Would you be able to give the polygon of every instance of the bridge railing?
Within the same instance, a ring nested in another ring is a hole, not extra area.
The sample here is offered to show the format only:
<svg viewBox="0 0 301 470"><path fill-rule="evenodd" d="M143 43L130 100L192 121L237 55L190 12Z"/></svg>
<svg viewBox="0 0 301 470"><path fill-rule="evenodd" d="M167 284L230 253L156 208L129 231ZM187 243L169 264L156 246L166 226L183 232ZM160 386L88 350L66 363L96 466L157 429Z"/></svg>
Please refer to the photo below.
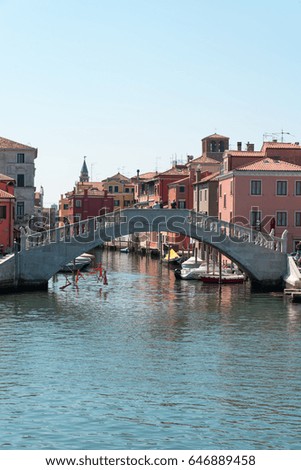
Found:
<svg viewBox="0 0 301 470"><path fill-rule="evenodd" d="M126 210L115 213L97 217L70 224L65 224L49 230L39 231L32 231L28 226L25 230L21 228L21 250L26 249L26 250L33 249L38 246L42 246L55 243L69 243L73 241L81 239L82 242L91 235L91 231L95 233L101 232L105 233L107 228L116 227L122 223L126 223L126 217L122 219L122 215L130 215L131 211L140 212L146 219L153 220L154 211L131 209ZM283 232L282 237L275 237L273 229L270 233L264 233L248 227L241 225L219 220L214 217L201 214L194 211L172 209L159 211L160 215L163 214L168 218L174 216L179 212L183 217L183 223L187 222L196 228L214 234L218 237L227 237L236 242L245 242L264 247L271 250L286 253L287 249L287 230Z"/></svg>
<svg viewBox="0 0 301 470"><path fill-rule="evenodd" d="M199 228L208 232L215 233L219 237L223 238L227 237L236 242L246 242L267 248L271 250L286 253L287 251L287 230L284 231L281 237L275 237L273 229L270 233L261 232L255 229L238 224L234 224L226 221L218 220L217 218L190 211L189 219L190 223L194 223Z"/></svg>

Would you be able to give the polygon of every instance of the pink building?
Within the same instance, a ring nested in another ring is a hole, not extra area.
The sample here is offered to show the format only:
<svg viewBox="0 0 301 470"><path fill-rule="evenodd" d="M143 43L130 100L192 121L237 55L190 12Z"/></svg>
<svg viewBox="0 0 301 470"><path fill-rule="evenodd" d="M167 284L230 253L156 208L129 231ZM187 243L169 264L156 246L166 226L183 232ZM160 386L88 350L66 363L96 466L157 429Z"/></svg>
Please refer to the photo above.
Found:
<svg viewBox="0 0 301 470"><path fill-rule="evenodd" d="M218 197L218 210L220 219L244 224L269 233L273 228L277 237L281 236L284 230L288 230L288 250L292 251L295 247L296 243L301 240L301 166L273 158L261 158L254 162L237 167L231 171L225 171L219 176Z"/></svg>
<svg viewBox="0 0 301 470"><path fill-rule="evenodd" d="M12 251L14 240L14 227L15 205L15 201L14 190L15 180L12 178L2 174L0 174L0 254L3 254Z"/></svg>

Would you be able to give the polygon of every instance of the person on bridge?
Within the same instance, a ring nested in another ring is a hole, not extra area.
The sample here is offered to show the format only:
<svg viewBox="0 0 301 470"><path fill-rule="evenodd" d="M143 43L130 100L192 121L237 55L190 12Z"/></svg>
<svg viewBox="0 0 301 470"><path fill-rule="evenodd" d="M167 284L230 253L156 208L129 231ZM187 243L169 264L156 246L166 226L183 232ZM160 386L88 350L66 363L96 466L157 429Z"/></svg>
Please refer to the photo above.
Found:
<svg viewBox="0 0 301 470"><path fill-rule="evenodd" d="M177 207L177 204L175 199L174 199L171 204L171 208L174 209L178 208Z"/></svg>

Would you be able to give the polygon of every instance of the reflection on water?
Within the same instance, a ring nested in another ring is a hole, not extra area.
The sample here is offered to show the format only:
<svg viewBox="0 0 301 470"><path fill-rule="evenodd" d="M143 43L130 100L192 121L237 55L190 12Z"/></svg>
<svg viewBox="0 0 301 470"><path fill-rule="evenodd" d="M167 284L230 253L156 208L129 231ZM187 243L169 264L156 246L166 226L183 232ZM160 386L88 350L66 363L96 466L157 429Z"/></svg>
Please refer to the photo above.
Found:
<svg viewBox="0 0 301 470"><path fill-rule="evenodd" d="M251 293L248 285L203 286L199 281L176 281L173 272L155 260L117 253L97 252L108 272L108 286L101 285L93 275L79 281L78 290L72 285L61 291L66 279L61 275L49 283L49 291L0 297L0 448L5 449L217 449L296 449L300 447L301 359L301 305L293 304L276 295Z"/></svg>

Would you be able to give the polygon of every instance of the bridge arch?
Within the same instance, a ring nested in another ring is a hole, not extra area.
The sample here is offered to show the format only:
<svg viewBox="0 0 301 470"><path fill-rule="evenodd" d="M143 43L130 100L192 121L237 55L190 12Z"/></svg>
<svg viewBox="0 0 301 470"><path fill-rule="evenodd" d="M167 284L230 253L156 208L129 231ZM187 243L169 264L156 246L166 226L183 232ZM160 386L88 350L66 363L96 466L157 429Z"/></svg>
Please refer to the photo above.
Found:
<svg viewBox="0 0 301 470"><path fill-rule="evenodd" d="M21 250L18 254L18 268L19 278L32 280L37 276L45 282L63 265L82 253L113 239L134 233L151 232L170 232L182 234L211 246L239 265L254 282L263 283L273 286L281 282L287 270L286 237L277 238L272 235L264 234L240 225L233 224L208 216L184 209L126 209L114 213L46 231L42 235L33 232L23 233L21 239Z"/></svg>

